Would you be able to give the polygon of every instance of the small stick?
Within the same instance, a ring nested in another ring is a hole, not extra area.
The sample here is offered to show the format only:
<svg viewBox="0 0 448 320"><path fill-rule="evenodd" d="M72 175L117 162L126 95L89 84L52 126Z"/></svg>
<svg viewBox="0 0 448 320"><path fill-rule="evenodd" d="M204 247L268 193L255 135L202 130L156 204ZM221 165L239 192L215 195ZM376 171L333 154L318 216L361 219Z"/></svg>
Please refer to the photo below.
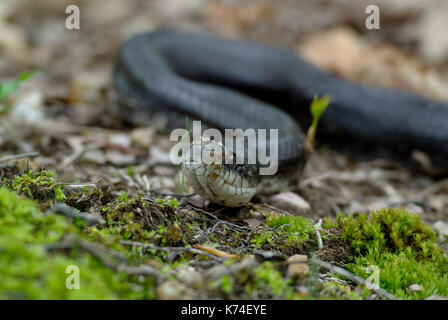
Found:
<svg viewBox="0 0 448 320"><path fill-rule="evenodd" d="M65 186L69 188L79 188L90 187L94 188L98 186L96 184L102 180L101 176L100 178L99 178L95 180L90 182L80 183L64 183Z"/></svg>
<svg viewBox="0 0 448 320"><path fill-rule="evenodd" d="M316 264L320 267L328 270L333 273L335 273L345 278L361 285L366 286L368 282L364 278L357 276L346 270L323 261L318 259L312 259L312 263ZM380 296L386 299L391 300L398 300L398 298L393 295L382 288L372 288L370 289Z"/></svg>
<svg viewBox="0 0 448 320"><path fill-rule="evenodd" d="M208 216L221 223L229 226L236 229L243 230L253 231L255 229L246 226L242 226L226 221L219 219L218 217L211 213L205 210L195 207L188 205L186 205L185 208L188 209L202 213ZM222 208L217 211L218 212L219 212L223 210L225 208Z"/></svg>
<svg viewBox="0 0 448 320"><path fill-rule="evenodd" d="M230 254L226 252L213 248L209 247L199 244L195 244L193 247L195 248L209 253L222 258L237 258L240 256L235 254Z"/></svg>
<svg viewBox="0 0 448 320"><path fill-rule="evenodd" d="M63 204L56 204L46 212L60 214L72 219L78 218L84 220L89 226L98 224L102 225L106 223L104 219L95 215L77 212L75 209L67 205Z"/></svg>
<svg viewBox="0 0 448 320"><path fill-rule="evenodd" d="M322 228L322 219L318 219L320 220L315 224L316 229L315 232L318 244L318 248L321 249L323 248L323 241L319 230L323 229Z"/></svg>
<svg viewBox="0 0 448 320"><path fill-rule="evenodd" d="M156 250L168 252L179 252L186 251L197 254L204 255L214 260L216 260L220 261L221 259L218 257L207 252L198 249L186 247L162 247L144 243L132 241L126 241L124 240L119 242L124 245L140 247L151 250Z"/></svg>
<svg viewBox="0 0 448 320"><path fill-rule="evenodd" d="M173 193L157 191L157 190L150 191L156 195L163 196L170 196L174 198L184 198L191 197L195 195L196 195L196 193L184 194Z"/></svg>
<svg viewBox="0 0 448 320"><path fill-rule="evenodd" d="M29 152L31 153L27 153L15 155L4 157L5 158L0 158L0 163L3 162L25 158L34 158L39 156L41 154L38 152Z"/></svg>
<svg viewBox="0 0 448 320"><path fill-rule="evenodd" d="M90 243L81 239L75 239L70 242L47 246L46 249L50 251L57 249L70 249L77 247L93 256L96 259L102 263L108 268L114 271L121 272L130 275L134 275L151 276L155 277L158 282L165 280L166 276L153 267L146 264L137 266L133 266L126 264L125 259L118 253L93 243ZM172 276L172 273L168 274Z"/></svg>

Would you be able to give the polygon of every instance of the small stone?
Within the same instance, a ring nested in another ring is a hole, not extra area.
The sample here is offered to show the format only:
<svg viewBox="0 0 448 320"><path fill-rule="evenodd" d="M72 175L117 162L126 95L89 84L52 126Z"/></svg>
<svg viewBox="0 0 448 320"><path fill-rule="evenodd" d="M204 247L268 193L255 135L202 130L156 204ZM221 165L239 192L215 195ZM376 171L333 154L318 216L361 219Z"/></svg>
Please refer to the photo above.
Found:
<svg viewBox="0 0 448 320"><path fill-rule="evenodd" d="M444 237L448 237L448 224L440 220L433 225L433 226L442 241Z"/></svg>
<svg viewBox="0 0 448 320"><path fill-rule="evenodd" d="M288 264L301 263L307 263L308 259L309 258L305 255L300 255L296 254L288 258L287 261Z"/></svg>
<svg viewBox="0 0 448 320"><path fill-rule="evenodd" d="M448 298L443 296L437 295L432 295L428 297L424 300L448 300Z"/></svg>
<svg viewBox="0 0 448 320"><path fill-rule="evenodd" d="M246 218L248 219L243 219L244 222L247 223L250 228L255 228L259 226L262 222L262 219L258 218Z"/></svg>
<svg viewBox="0 0 448 320"><path fill-rule="evenodd" d="M104 154L102 151L96 150L93 150L85 152L82 158L87 161L102 165L106 163L106 159Z"/></svg>
<svg viewBox="0 0 448 320"><path fill-rule="evenodd" d="M115 165L119 166L130 165L135 163L135 155L123 153L117 150L107 150L105 154L105 156L106 160Z"/></svg>
<svg viewBox="0 0 448 320"><path fill-rule="evenodd" d="M298 215L302 215L308 213L311 209L309 204L303 198L296 194L292 192L282 192L271 197L267 202L271 205L277 208L285 211L292 214Z"/></svg>
<svg viewBox="0 0 448 320"><path fill-rule="evenodd" d="M164 150L158 146L154 145L150 147L150 149L151 161L155 163L159 162L164 163L171 163L170 157L170 153L169 152Z"/></svg>
<svg viewBox="0 0 448 320"><path fill-rule="evenodd" d="M422 207L412 203L410 203L403 207L403 209L404 209L410 213L416 214L418 215L422 215L424 213L424 209Z"/></svg>
<svg viewBox="0 0 448 320"><path fill-rule="evenodd" d="M287 259L288 267L287 271L287 275L290 277L297 278L302 278L306 277L310 275L310 272L308 264L307 265L308 257L305 255L293 255Z"/></svg>
<svg viewBox="0 0 448 320"><path fill-rule="evenodd" d="M31 91L18 99L11 110L11 116L16 120L25 122L30 123L38 123L44 119L45 117L43 106L43 94L38 91Z"/></svg>
<svg viewBox="0 0 448 320"><path fill-rule="evenodd" d="M430 207L436 211L439 212L443 212L445 208L448 203L448 197L445 195L430 195L428 198L428 202Z"/></svg>
<svg viewBox="0 0 448 320"><path fill-rule="evenodd" d="M203 208L206 207L205 202L209 202L200 196L201 195L196 194L190 197L186 198L187 199L187 203L199 208Z"/></svg>
<svg viewBox="0 0 448 320"><path fill-rule="evenodd" d="M298 278L304 278L310 275L310 272L309 267L307 264L303 263L294 263L289 265L287 270L287 274L289 277Z"/></svg>
<svg viewBox="0 0 448 320"><path fill-rule="evenodd" d="M261 260L265 261L269 260L270 261L284 261L285 257L284 255L278 252L272 251L258 250L256 250L253 252L255 256L260 258Z"/></svg>
<svg viewBox="0 0 448 320"><path fill-rule="evenodd" d="M418 292L422 291L424 289L421 285L417 284L413 284L409 286L409 290L411 293Z"/></svg>
<svg viewBox="0 0 448 320"><path fill-rule="evenodd" d="M125 134L120 133L116 133L109 136L109 143L111 143L111 144L125 148L129 148L131 145L131 140L129 136Z"/></svg>
<svg viewBox="0 0 448 320"><path fill-rule="evenodd" d="M143 127L141 128L137 128L132 131L131 136L131 140L133 145L144 150L149 150L149 147L153 144L154 140L154 129L152 128L147 127Z"/></svg>
<svg viewBox="0 0 448 320"><path fill-rule="evenodd" d="M186 289L186 287L181 283L175 280L170 280L165 282L158 286L156 291L158 299L163 300L180 300L185 298L184 293Z"/></svg>
<svg viewBox="0 0 448 320"><path fill-rule="evenodd" d="M190 286L201 283L202 279L202 278L199 272L197 272L194 268L190 266L185 266L187 267L180 267L178 268L177 277L180 281Z"/></svg>

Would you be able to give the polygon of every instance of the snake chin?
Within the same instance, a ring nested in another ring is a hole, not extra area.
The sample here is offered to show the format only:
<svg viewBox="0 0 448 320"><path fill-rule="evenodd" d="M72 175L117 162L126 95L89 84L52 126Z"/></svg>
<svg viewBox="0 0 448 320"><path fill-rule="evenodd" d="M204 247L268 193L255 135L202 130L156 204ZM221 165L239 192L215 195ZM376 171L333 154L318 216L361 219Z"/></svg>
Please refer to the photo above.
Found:
<svg viewBox="0 0 448 320"><path fill-rule="evenodd" d="M198 158L191 157L191 154L187 154L182 163L183 170L187 180L191 185L195 192L211 202L230 207L237 207L242 206L251 200L257 191L257 187L259 178L256 165L240 164L226 164L226 157L229 157L229 152L222 143L202 137L201 139L190 144L190 152L198 154Z"/></svg>
<svg viewBox="0 0 448 320"><path fill-rule="evenodd" d="M228 169L222 169L226 165L207 165L199 163L189 162L183 162L183 168L187 180L191 185L195 192L211 202L230 207L237 207L242 206L249 202L255 194L257 189L256 186L252 186L242 181L240 177Z"/></svg>

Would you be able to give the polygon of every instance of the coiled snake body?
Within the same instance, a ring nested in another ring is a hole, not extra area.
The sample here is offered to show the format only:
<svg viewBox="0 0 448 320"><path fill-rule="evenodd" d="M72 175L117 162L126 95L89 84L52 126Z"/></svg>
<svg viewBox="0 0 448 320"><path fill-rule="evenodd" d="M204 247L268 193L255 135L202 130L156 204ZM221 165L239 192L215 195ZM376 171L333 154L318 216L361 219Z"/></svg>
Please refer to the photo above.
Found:
<svg viewBox="0 0 448 320"><path fill-rule="evenodd" d="M226 40L205 35L195 35L162 30L135 36L122 46L117 59L114 76L115 87L121 101L134 107L151 110L164 110L169 113L184 114L195 120L202 120L213 128L224 129L278 129L278 172L273 176L258 176L252 167L245 165L230 165L201 167L183 166L187 171L187 176L197 192L214 202L236 207L249 200L257 192L270 192L280 189L301 173L305 160L304 137L297 120L308 118L309 104L315 95L329 95L332 99L331 105L323 116L319 125L319 132L330 134L332 138L383 146L390 149L411 150L418 149L443 162L448 159L448 105L399 91L357 85L338 79L315 68L293 53L276 48L253 43Z"/></svg>

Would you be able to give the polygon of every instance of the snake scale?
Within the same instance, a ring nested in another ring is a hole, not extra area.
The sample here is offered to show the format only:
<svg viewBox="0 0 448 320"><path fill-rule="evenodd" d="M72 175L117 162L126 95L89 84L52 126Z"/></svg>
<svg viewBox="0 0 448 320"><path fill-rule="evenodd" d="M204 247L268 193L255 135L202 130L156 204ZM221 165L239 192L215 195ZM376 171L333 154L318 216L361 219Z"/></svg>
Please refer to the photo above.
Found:
<svg viewBox="0 0 448 320"><path fill-rule="evenodd" d="M315 95L330 95L331 104L320 121L319 132L333 139L348 143L355 141L363 145L380 146L387 149L404 151L421 150L437 162L445 165L448 158L448 104L401 91L360 85L341 80L314 67L295 54L283 49L255 43L224 39L207 35L191 34L168 30L158 30L152 32L136 35L122 45L115 64L114 80L115 88L121 101L134 107L150 111L156 110L188 116L192 119L203 121L212 127L220 129L237 128L244 130L251 128L278 129L278 172L273 176L258 176L249 165L234 165L199 167L185 166L187 177L197 192L214 202L230 206L239 206L248 201L255 193L272 192L286 187L284 181L290 181L300 175L306 159L303 133L299 124L309 117L309 105Z"/></svg>

